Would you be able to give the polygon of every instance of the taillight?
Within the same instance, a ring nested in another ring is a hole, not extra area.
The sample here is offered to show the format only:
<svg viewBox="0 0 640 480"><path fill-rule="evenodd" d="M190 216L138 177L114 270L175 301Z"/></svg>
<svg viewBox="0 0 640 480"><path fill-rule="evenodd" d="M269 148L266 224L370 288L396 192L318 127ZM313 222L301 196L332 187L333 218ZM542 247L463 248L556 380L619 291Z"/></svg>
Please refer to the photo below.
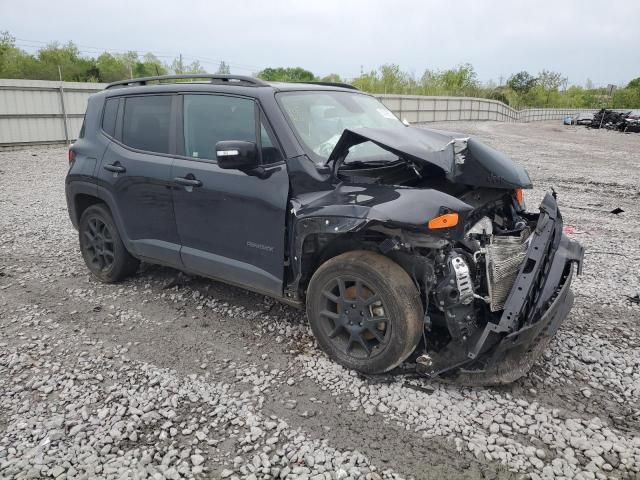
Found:
<svg viewBox="0 0 640 480"><path fill-rule="evenodd" d="M69 148L68 153L68 158L69 164L71 164L75 161L76 157L76 152L71 148Z"/></svg>

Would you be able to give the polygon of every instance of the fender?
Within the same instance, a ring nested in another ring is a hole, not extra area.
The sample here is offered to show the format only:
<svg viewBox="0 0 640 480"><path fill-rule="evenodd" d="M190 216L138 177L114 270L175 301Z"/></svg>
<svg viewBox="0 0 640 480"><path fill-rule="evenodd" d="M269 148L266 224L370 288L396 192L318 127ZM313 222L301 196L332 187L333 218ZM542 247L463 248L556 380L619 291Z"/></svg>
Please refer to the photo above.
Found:
<svg viewBox="0 0 640 480"><path fill-rule="evenodd" d="M79 219L76 210L75 199L77 195L84 194L98 198L97 185L89 180L74 180L67 176L65 188L65 192L68 209L68 213L72 224L77 231L78 227L78 221Z"/></svg>
<svg viewBox="0 0 640 480"><path fill-rule="evenodd" d="M441 238L450 239L462 237L465 230L465 220L474 207L452 196L437 190L396 187L385 185L355 185L342 183L333 190L314 194L302 194L291 199L291 208L292 218L289 242L291 281L285 291L285 296L297 299L299 285L302 275L302 258L304 242L309 235L316 234L340 235L359 232L375 225L382 225L389 228L428 233ZM458 212L460 221L457 227L430 232L426 227L429 220L448 211Z"/></svg>
<svg viewBox="0 0 640 480"><path fill-rule="evenodd" d="M309 235L316 234L323 234L340 235L361 230L369 223L366 219L350 217L312 215L307 217L294 219L290 243L290 268L292 281L286 287L284 293L285 298L296 301L300 299L299 286L302 275L302 260L303 246L306 239Z"/></svg>
<svg viewBox="0 0 640 480"><path fill-rule="evenodd" d="M76 211L75 200L77 195L84 194L95 197L103 202L108 206L117 228L120 236L126 248L133 253L133 243L128 237L111 192L95 183L79 180L67 180L66 187L66 193L69 215L74 228L78 229L78 223L79 219Z"/></svg>

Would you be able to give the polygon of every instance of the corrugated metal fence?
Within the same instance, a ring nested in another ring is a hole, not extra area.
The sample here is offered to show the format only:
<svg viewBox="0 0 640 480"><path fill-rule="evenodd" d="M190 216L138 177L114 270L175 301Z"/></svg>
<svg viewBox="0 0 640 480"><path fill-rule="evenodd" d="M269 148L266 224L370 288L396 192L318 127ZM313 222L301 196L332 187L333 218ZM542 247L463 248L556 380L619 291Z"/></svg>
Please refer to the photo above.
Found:
<svg viewBox="0 0 640 480"><path fill-rule="evenodd" d="M87 100L90 95L103 89L106 84L28 80L0 79L0 146L26 145L43 143L61 143L75 140L79 132L86 107ZM385 105L399 117L407 120L412 123L425 123L437 121L488 120L508 122L524 122L561 119L567 115L584 112L592 113L596 110L572 109L536 109L516 110L498 101L482 98L460 97L435 97L408 95L376 95Z"/></svg>
<svg viewBox="0 0 640 480"><path fill-rule="evenodd" d="M11 145L65 142L76 139L80 130L89 95L102 90L106 84L28 80L0 79L0 146Z"/></svg>

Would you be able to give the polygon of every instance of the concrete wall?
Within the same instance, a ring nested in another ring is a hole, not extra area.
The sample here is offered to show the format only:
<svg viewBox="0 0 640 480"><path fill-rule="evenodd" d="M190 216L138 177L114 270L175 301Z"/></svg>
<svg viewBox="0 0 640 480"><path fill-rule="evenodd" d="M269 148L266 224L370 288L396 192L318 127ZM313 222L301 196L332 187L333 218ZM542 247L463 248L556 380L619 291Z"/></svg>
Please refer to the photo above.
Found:
<svg viewBox="0 0 640 480"><path fill-rule="evenodd" d="M516 110L498 101L489 99L468 97L437 97L406 95L376 95L385 105L399 117L413 123L424 123L442 121L456 121L467 120L480 121L525 122L549 120L562 120L565 116L579 113L595 113L596 109L547 109L543 108Z"/></svg>
<svg viewBox="0 0 640 480"><path fill-rule="evenodd" d="M92 94L103 89L106 84L26 80L0 79L0 146L46 143L62 143L71 141L76 139L80 129L88 98ZM408 95L375 95L400 118L404 118L412 123L425 123L437 121L457 121L464 120L483 121L524 122L547 120L559 120L568 115L580 112L592 112L596 110L566 109L529 109L518 111L496 100L466 97L435 97Z"/></svg>

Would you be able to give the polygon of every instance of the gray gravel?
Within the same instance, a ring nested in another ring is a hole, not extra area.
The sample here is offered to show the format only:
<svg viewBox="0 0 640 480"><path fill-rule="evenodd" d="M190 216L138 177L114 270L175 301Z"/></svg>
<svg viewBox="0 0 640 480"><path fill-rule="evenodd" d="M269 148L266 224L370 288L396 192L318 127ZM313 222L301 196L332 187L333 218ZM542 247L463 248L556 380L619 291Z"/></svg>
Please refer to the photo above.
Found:
<svg viewBox="0 0 640 480"><path fill-rule="evenodd" d="M269 478L328 479L428 478L547 479L640 478L640 307L626 299L640 290L640 171L637 166L640 136L546 124L452 123L437 127L475 134L527 166L537 187L525 195L533 210L547 188L555 187L569 232L587 247L585 273L575 281L576 306L543 358L523 380L498 389L460 387L417 380L363 378L332 363L318 350L301 313L264 297L157 266L143 265L137 276L119 285L100 285L88 275L77 248L77 236L67 217L64 193L66 154L63 148L41 147L0 153L0 478ZM617 206L626 211L618 216L607 213Z"/></svg>

